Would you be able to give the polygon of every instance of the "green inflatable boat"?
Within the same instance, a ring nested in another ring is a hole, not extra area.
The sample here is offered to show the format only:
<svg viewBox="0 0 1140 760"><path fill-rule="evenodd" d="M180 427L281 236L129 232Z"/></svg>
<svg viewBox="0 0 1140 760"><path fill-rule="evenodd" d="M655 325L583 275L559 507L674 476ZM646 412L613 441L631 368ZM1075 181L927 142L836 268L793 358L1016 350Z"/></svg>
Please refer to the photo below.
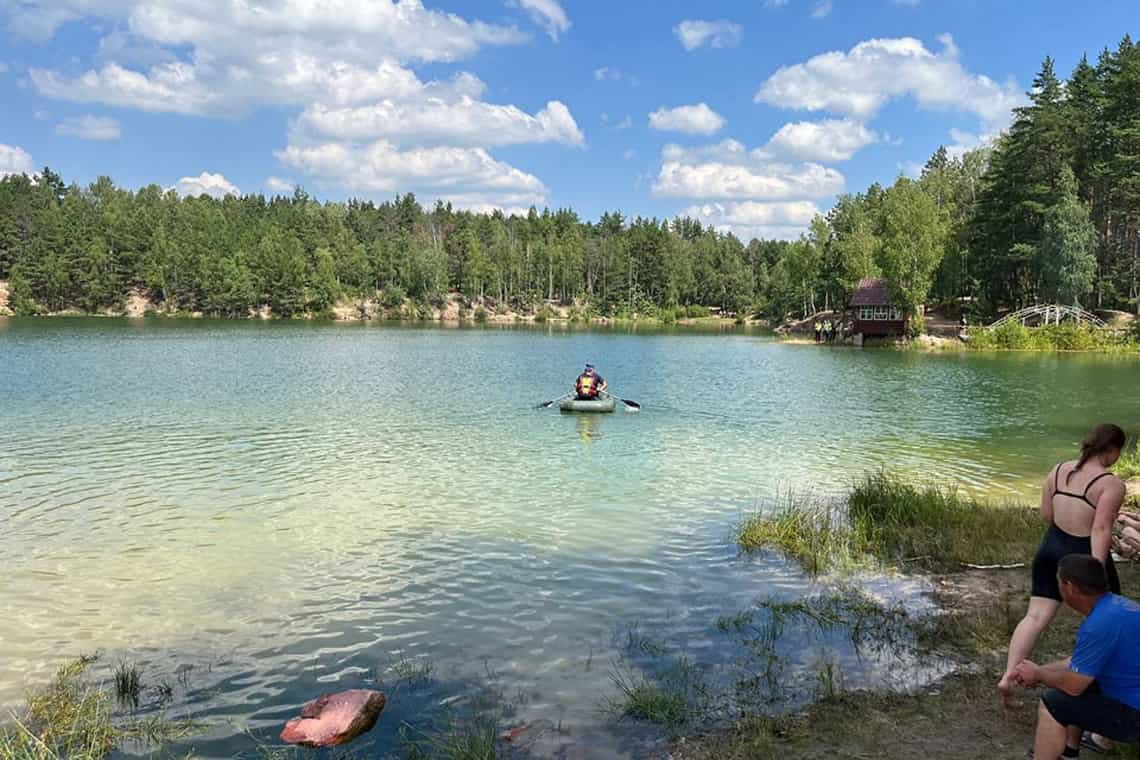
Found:
<svg viewBox="0 0 1140 760"><path fill-rule="evenodd" d="M610 413L614 412L616 405L614 398L610 397L587 400L580 400L572 398L562 400L559 404L560 411L564 413Z"/></svg>

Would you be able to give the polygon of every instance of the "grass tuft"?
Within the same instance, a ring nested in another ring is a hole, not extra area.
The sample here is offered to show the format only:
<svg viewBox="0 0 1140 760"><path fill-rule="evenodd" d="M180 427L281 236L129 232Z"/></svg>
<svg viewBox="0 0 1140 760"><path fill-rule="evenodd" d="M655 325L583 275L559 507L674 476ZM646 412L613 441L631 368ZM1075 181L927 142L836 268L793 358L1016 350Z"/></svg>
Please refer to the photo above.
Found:
<svg viewBox="0 0 1140 760"><path fill-rule="evenodd" d="M816 576L839 568L858 566L872 560L913 569L935 570L958 569L963 563L986 564L1006 563L1032 554L1043 530L1036 510L998 505L968 497L953 488L936 485L914 486L887 472L869 474L853 486L845 501L788 496L779 510L751 515L737 528L736 541L744 551L774 548L797 562L809 573Z"/></svg>
<svg viewBox="0 0 1140 760"><path fill-rule="evenodd" d="M611 677L619 693L618 697L609 699L610 710L618 716L651 722L674 730L690 724L706 714L710 701L709 691L700 667L687 657L678 657L668 668L653 677L647 677L621 665L615 665L611 672Z"/></svg>

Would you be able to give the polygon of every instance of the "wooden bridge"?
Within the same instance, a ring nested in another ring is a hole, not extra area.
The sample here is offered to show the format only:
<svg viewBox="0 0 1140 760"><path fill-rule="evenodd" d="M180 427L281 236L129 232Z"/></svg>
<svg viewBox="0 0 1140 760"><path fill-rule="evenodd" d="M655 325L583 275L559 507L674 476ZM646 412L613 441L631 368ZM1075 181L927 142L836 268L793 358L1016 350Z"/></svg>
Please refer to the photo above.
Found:
<svg viewBox="0 0 1140 760"><path fill-rule="evenodd" d="M1081 323L1087 323L1099 327L1106 327L1106 323L1094 314L1082 308L1075 306L1066 306L1051 304L1041 304L1024 308L1006 315L993 323L988 327L995 328L1007 323L1016 321L1024 325L1041 325L1060 324L1066 321Z"/></svg>

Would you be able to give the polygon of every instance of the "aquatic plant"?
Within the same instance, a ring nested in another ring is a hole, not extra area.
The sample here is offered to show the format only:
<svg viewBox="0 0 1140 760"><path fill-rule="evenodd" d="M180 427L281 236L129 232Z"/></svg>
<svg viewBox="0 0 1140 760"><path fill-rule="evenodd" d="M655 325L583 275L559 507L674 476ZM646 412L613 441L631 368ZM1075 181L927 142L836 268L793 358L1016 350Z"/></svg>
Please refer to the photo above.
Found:
<svg viewBox="0 0 1140 760"><path fill-rule="evenodd" d="M12 725L0 726L0 760L102 760L124 741L132 741L153 749L160 748L164 742L190 735L200 730L204 725L190 718L171 720L163 713L125 721L116 721L112 707L112 691L92 684L86 675L97 657L83 656L60 667L49 684L31 693L21 714L13 716ZM136 705L141 686L141 678L135 666L119 663L112 686L115 697L126 696L128 704Z"/></svg>
<svg viewBox="0 0 1140 760"><path fill-rule="evenodd" d="M745 552L769 548L780 551L814 575L875 560L909 569L943 569L967 563L990 564L1031 556L1042 531L1037 513L1029 508L1005 506L971 498L953 488L935 484L912 485L896 475L881 471L867 475L853 486L844 500L788 494L778 508L760 511L744 519L736 529L736 541Z"/></svg>
<svg viewBox="0 0 1140 760"><path fill-rule="evenodd" d="M671 662L667 668L649 676L637 672L622 664L615 664L611 671L611 678L619 693L616 698L610 698L608 703L610 711L619 717L626 717L655 723L675 730L706 715L710 702L710 695L701 667L683 655Z"/></svg>
<svg viewBox="0 0 1140 760"><path fill-rule="evenodd" d="M141 675L136 665L125 660L120 660L116 666L113 678L114 689L116 698L120 706L125 706L134 709L138 708L142 691Z"/></svg>

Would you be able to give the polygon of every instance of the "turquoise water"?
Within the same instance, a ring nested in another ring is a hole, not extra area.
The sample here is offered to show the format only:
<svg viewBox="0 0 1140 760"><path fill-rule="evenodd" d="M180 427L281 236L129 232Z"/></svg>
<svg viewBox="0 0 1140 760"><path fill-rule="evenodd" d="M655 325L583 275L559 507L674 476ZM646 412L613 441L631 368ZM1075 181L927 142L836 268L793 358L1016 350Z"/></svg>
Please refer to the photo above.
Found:
<svg viewBox="0 0 1140 760"><path fill-rule="evenodd" d="M432 663L432 676L421 689L403 684L368 741L377 753L395 747L401 720L418 727L436 719L433 710L491 688L510 696L520 721L548 721L563 728L535 746L539 755L628 756L645 733L600 714L623 631L634 624L676 647L711 652L718 647L714 621L764 594L796 596L811 586L796 569L776 557L740 558L729 539L736 519L787 489L834 492L868 469L885 466L1001 497L1029 500L1041 477L1096 421L1115 420L1132 432L1140 426L1140 361L1101 356L923 354L783 345L761 334L574 332L552 329L422 329L333 324L0 319L0 624L0 703L11 704L64 658L95 650L142 663L145 681L177 685L176 711L190 709L212 729L191 743L201 757L228 757L257 749L252 735L270 740L300 703L322 691L378 684L390 690L403 661ZM586 359L597 364L615 392L644 404L641 412L587 418L533 407L564 392ZM911 593L898 584L878 584L882 594Z"/></svg>

